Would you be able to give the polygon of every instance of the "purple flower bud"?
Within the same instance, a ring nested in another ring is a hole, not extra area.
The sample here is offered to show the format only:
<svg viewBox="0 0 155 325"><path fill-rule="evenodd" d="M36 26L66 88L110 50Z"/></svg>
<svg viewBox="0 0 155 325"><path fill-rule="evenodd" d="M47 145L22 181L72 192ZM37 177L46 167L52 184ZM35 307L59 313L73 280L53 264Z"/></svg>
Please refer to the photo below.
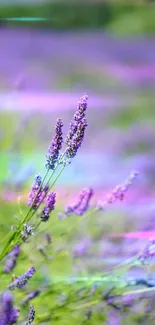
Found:
<svg viewBox="0 0 155 325"><path fill-rule="evenodd" d="M14 309L13 302L13 298L10 292L9 291L4 291L0 297L0 325L9 325L16 324L19 315L19 311L15 308Z"/></svg>
<svg viewBox="0 0 155 325"><path fill-rule="evenodd" d="M35 318L35 311L33 305L30 305L29 311L28 322L27 321L26 325L31 325L33 322Z"/></svg>
<svg viewBox="0 0 155 325"><path fill-rule="evenodd" d="M33 232L34 227L31 226L26 223L24 225L24 229L21 231L22 239L24 242L28 242L28 239L31 235L32 237L34 233Z"/></svg>
<svg viewBox="0 0 155 325"><path fill-rule="evenodd" d="M56 124L55 130L55 134L52 140L48 150L48 154L46 156L46 162L45 167L48 169L54 170L55 166L58 161L59 156L63 141L62 130L63 124L61 119L57 119Z"/></svg>
<svg viewBox="0 0 155 325"><path fill-rule="evenodd" d="M8 254L6 264L4 267L4 269L3 269L5 273L8 273L13 270L16 265L17 259L19 255L20 250L20 246L19 245L15 245L17 246L14 246L13 250Z"/></svg>
<svg viewBox="0 0 155 325"><path fill-rule="evenodd" d="M29 268L27 272L21 275L15 279L12 283L8 285L8 289L13 290L17 288L19 288L19 289L24 287L27 283L28 281L33 275L36 271L35 267L30 267L32 268Z"/></svg>
<svg viewBox="0 0 155 325"><path fill-rule="evenodd" d="M50 234L49 233L45 233L45 237L48 245L52 242L52 239Z"/></svg>
<svg viewBox="0 0 155 325"><path fill-rule="evenodd" d="M40 294L40 290L36 290L32 292L26 296L26 298L20 303L23 305L27 303L31 300L38 296Z"/></svg>
<svg viewBox="0 0 155 325"><path fill-rule="evenodd" d="M49 218L49 214L50 216L51 211L53 211L55 207L56 197L56 193L52 192L50 192L47 196L45 202L45 206L41 214L41 221L45 221L44 222L48 220Z"/></svg>

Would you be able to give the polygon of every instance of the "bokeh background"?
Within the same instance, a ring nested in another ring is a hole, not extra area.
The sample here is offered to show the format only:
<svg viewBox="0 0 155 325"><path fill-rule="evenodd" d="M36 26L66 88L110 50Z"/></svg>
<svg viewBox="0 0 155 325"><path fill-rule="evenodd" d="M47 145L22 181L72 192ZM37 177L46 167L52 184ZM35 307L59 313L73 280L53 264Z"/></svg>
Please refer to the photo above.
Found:
<svg viewBox="0 0 155 325"><path fill-rule="evenodd" d="M130 1L130 3L115 1L55 1L0 1L0 161L0 189L2 209L0 215L2 226L1 231L9 229L14 214L18 214L18 199L26 203L28 191L37 171L44 175L45 156L53 134L56 117L63 118L66 133L78 101L85 92L89 96L87 117L89 125L86 134L84 143L77 156L58 181L56 188L58 195L58 207L60 208L82 188L92 186L95 192L95 198L101 198L118 184L123 182L132 170L138 170L140 174L138 179L124 201L113 206L96 225L92 223L91 228L94 232L94 239L99 237L108 232L135 232L153 229L154 214L155 170L155 21L155 10L154 1ZM131 245L118 245L108 241L105 245L105 239L100 241L99 256L105 255L119 257L117 253L128 254L139 248L139 238ZM89 245L89 240L83 244L79 254L85 253ZM4 226L4 219L7 212L8 216L8 224ZM96 268L97 263L90 266ZM105 263L100 258L99 263Z"/></svg>

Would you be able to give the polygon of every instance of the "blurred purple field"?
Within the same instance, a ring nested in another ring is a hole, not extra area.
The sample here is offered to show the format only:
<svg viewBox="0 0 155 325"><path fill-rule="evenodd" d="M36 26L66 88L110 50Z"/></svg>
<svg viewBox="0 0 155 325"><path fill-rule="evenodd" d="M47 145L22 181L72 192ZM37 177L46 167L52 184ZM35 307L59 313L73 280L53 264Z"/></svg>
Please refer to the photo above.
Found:
<svg viewBox="0 0 155 325"><path fill-rule="evenodd" d="M153 164L154 140L154 126L152 118L152 113L154 109L155 61L155 43L153 38L149 37L122 39L117 38L100 31L94 32L53 32L49 31L5 29L1 28L0 33L1 50L0 55L0 69L1 73L0 80L1 85L0 102L0 108L2 116L10 119L13 114L20 117L28 111L31 125L31 138L40 137L40 141L32 153L30 144L28 139L26 157L23 150L23 161L28 162L37 161L35 168L40 169L43 165L41 159L36 159L38 150L46 148L52 135L54 120L58 115L68 122L74 111L76 103L81 95L85 92L89 94L89 108L88 115L90 127L86 137L84 147L70 171L69 185L73 185L72 180L79 182L80 186L93 183L97 186L111 185L127 174L132 168L140 169L145 184L146 178L146 172L154 170ZM7 138L7 131L1 118L1 139ZM5 146L2 151L4 161L8 160ZM62 180L62 184L69 178L67 173ZM16 127L12 121L11 128L13 134ZM36 122L39 116L37 112L42 115L42 125L40 120ZM89 156L89 165L86 161ZM22 147L22 137L20 146Z"/></svg>
<svg viewBox="0 0 155 325"><path fill-rule="evenodd" d="M51 279L49 274L58 273L66 275L69 269L76 274L87 271L91 273L100 271L138 253L145 247L149 238L154 236L155 206L154 202L155 158L154 124L155 114L155 38L147 37L117 38L101 31L59 32L26 29L22 30L0 28L0 89L0 156L1 161L0 176L0 200L4 210L1 214L2 230L7 232L12 222L13 215L17 221L19 217L14 214L16 210L20 217L24 214L21 209L27 200L28 193L36 172L45 173L45 157L53 135L56 118L62 118L66 135L72 117L75 112L77 103L83 94L88 94L87 118L88 122L84 142L73 162L66 167L54 188L57 193L56 208L48 230L52 228L52 246L49 250L51 263L41 263L39 258L45 258L44 252L39 257L33 253L33 243L36 251L41 251L42 238L36 249L37 235L32 243L32 252L24 250L24 255L28 254L30 261L40 263L41 276L45 277L46 283ZM94 215L79 222L82 214L73 215L74 219L69 220L70 215L66 213L66 204L72 200L83 187L93 188L94 192L91 207L95 207L99 199L103 201L103 209L95 211ZM142 273L142 280L145 284L146 271L133 270L140 278ZM64 258L66 250L67 260L63 270L59 255ZM9 212L9 223L5 225L3 216ZM53 261L53 250L59 258ZM128 182L128 177L132 171L139 171L132 174ZM85 103L87 107L87 97L82 97ZM38 280L44 284L44 277ZM56 212L60 212L60 221ZM36 230L38 226L38 219L36 219ZM44 236L41 231L37 236ZM21 231L20 226L14 229ZM131 184L133 188L127 192ZM142 325L150 325L143 321ZM63 231L67 233L66 240ZM37 322L41 324L38 316ZM30 220L28 215L25 220ZM133 324L139 324L137 320Z"/></svg>
<svg viewBox="0 0 155 325"><path fill-rule="evenodd" d="M1 156L5 172L1 169L0 178L3 182L6 175L17 186L29 177L29 185L35 172L39 170L43 173L44 167L44 157L53 132L54 122L59 115L67 125L75 109L76 102L85 91L89 95L88 112L89 128L87 132L84 145L75 161L59 180L58 185L64 189L71 188L75 190L83 186L93 186L100 191L111 188L129 174L132 169L139 169L140 175L138 191L147 197L154 178L154 124L151 116L155 116L154 104L155 68L155 39L150 37L117 38L101 31L81 32L55 32L51 31L7 29L1 28L0 33L1 50L0 55L0 68L1 74L0 78L1 90L0 94L1 136ZM14 148L9 147L9 141L15 136ZM8 164L11 156L17 166ZM12 170L16 171L12 178L8 175ZM24 115L28 121L24 127ZM30 166L29 171L26 166Z"/></svg>

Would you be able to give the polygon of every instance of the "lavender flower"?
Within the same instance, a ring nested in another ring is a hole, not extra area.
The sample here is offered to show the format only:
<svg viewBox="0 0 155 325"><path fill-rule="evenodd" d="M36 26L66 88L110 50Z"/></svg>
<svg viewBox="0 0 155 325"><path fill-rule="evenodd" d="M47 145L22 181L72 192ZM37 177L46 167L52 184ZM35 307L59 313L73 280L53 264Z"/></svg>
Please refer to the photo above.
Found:
<svg viewBox="0 0 155 325"><path fill-rule="evenodd" d="M48 245L51 243L52 239L50 234L49 233L45 233L45 237Z"/></svg>
<svg viewBox="0 0 155 325"><path fill-rule="evenodd" d="M26 223L24 225L24 229L21 231L22 239L25 243L26 242L28 241L28 237L33 236L34 233L33 232L34 227L31 226Z"/></svg>
<svg viewBox="0 0 155 325"><path fill-rule="evenodd" d="M65 152L65 157L68 159L74 158L78 150L81 146L84 138L85 130L87 126L87 121L86 119L82 119L78 124L77 128L77 132L74 135L68 144L68 146Z"/></svg>
<svg viewBox="0 0 155 325"><path fill-rule="evenodd" d="M23 305L27 303L31 300L38 296L40 294L40 290L36 290L32 292L26 296L26 298L20 303Z"/></svg>
<svg viewBox="0 0 155 325"><path fill-rule="evenodd" d="M45 203L45 206L41 214L41 221L45 221L44 222L48 220L49 218L49 216L52 210L54 210L55 206L56 198L56 193L52 192L51 192L47 195Z"/></svg>
<svg viewBox="0 0 155 325"><path fill-rule="evenodd" d="M8 254L8 259L7 257L6 265L5 265L3 270L4 270L5 273L8 273L13 270L16 265L16 262L19 255L20 250L20 246L19 245L15 245L17 246L14 246L13 250Z"/></svg>
<svg viewBox="0 0 155 325"><path fill-rule="evenodd" d="M10 292L6 291L5 292L4 291L0 297L0 325L9 325L16 324L19 315L19 311L15 308L14 309L13 302L13 298Z"/></svg>
<svg viewBox="0 0 155 325"><path fill-rule="evenodd" d="M87 238L83 239L82 239L74 246L73 251L73 257L75 258L77 257L86 256L88 250L91 244L91 240Z"/></svg>
<svg viewBox="0 0 155 325"><path fill-rule="evenodd" d="M35 311L33 305L30 305L29 314L28 319L28 323L27 321L26 325L31 325L33 322L35 318Z"/></svg>
<svg viewBox="0 0 155 325"><path fill-rule="evenodd" d="M35 177L35 181L33 185L32 186L31 190L29 194L28 201L28 206L31 206L32 209L36 210L38 206L41 201L42 195L41 196L42 192L42 186L41 188L42 179L40 175L38 173ZM39 189L40 187L40 191Z"/></svg>
<svg viewBox="0 0 155 325"><path fill-rule="evenodd" d="M76 200L71 203L66 205L65 210L65 214L69 216L70 215L74 213L75 214L79 216L82 216L88 209L91 198L93 194L93 192L92 188L84 188L79 194Z"/></svg>
<svg viewBox="0 0 155 325"><path fill-rule="evenodd" d="M61 119L57 119L56 124L55 130L55 134L52 140L48 150L48 154L46 156L46 162L45 167L48 169L54 170L56 164L59 158L59 154L62 147L63 140L62 131L63 124Z"/></svg>
<svg viewBox="0 0 155 325"><path fill-rule="evenodd" d="M85 194L82 201L81 202L81 203L74 211L75 214L79 216L85 215L83 214L86 213L87 209L88 211L90 201L93 194L93 192L92 188L87 188L89 189L84 189L85 193Z"/></svg>
<svg viewBox="0 0 155 325"><path fill-rule="evenodd" d="M75 210L79 207L85 195L85 190L82 190L79 194L75 201L72 202L67 204L65 208L65 214L69 216L69 215L73 214Z"/></svg>
<svg viewBox="0 0 155 325"><path fill-rule="evenodd" d="M88 97L89 96L85 95L83 96L82 96L78 104L76 113L74 115L73 119L70 124L70 128L67 136L65 142L68 146L69 145L73 137L77 131L79 123L85 116L85 112L87 108L87 101Z"/></svg>
<svg viewBox="0 0 155 325"><path fill-rule="evenodd" d="M17 288L19 288L19 289L24 287L27 283L28 281L33 275L36 271L35 267L32 267L28 269L28 271L16 278L13 282L14 283L12 283L8 285L8 289L13 290Z"/></svg>
<svg viewBox="0 0 155 325"><path fill-rule="evenodd" d="M139 259L139 261L143 264L153 264L155 261L155 239L150 241L149 241L148 245L145 248L140 255L138 259Z"/></svg>
<svg viewBox="0 0 155 325"><path fill-rule="evenodd" d="M112 193L108 195L104 201L100 201L100 199L97 203L97 209L104 209L107 204L110 204L116 201L117 200L123 200L126 192L127 192L129 188L132 184L135 179L138 175L138 172L134 171L136 172L132 172L128 179L122 184L117 186L116 187L112 192Z"/></svg>

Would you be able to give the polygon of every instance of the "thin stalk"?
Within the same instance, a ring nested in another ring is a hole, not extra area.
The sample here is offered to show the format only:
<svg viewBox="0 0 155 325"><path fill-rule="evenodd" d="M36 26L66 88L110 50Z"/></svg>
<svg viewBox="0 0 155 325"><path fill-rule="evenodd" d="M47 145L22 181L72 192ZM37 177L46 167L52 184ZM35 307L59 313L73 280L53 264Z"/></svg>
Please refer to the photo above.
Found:
<svg viewBox="0 0 155 325"><path fill-rule="evenodd" d="M51 185L49 189L50 190L54 185L59 177L66 166L67 165L63 165L63 166L55 179ZM28 220L27 218L27 222L33 217L36 212L36 210L32 212L32 214ZM18 231L18 233L15 239L21 238L20 237L21 233ZM45 198L46 197L44 197L39 204L37 210L38 210L40 206ZM48 184L54 173L56 169L55 169L49 179L47 183ZM37 229L39 227L40 223L37 225Z"/></svg>

